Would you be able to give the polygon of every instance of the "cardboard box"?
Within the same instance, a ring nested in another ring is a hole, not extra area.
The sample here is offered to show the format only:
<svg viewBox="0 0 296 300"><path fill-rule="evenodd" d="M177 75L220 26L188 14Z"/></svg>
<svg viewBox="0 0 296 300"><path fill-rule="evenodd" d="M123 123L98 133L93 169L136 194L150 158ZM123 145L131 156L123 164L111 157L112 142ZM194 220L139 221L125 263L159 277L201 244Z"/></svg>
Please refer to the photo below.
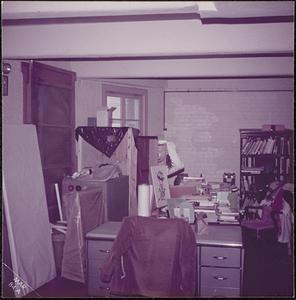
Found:
<svg viewBox="0 0 296 300"><path fill-rule="evenodd" d="M170 194L171 198L179 198L179 197L191 195L196 194L196 186L179 185L177 186L171 186L169 187L170 191Z"/></svg>

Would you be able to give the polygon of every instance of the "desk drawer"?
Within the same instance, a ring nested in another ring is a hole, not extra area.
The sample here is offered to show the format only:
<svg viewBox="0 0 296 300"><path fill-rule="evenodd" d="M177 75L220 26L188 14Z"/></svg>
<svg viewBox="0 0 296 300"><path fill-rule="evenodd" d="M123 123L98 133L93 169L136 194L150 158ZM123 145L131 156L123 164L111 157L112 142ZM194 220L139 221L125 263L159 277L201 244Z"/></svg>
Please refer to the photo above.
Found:
<svg viewBox="0 0 296 300"><path fill-rule="evenodd" d="M105 260L109 253L112 247L113 243L113 241L107 241L93 240L89 240L88 243L88 259L94 259Z"/></svg>
<svg viewBox="0 0 296 300"><path fill-rule="evenodd" d="M109 296L110 292L110 283L105 283L100 280L98 276L94 277L95 276L92 276L88 277L88 295L97 296Z"/></svg>
<svg viewBox="0 0 296 300"><path fill-rule="evenodd" d="M204 266L230 267L240 267L240 258L241 252L239 248L219 247L201 247L201 265Z"/></svg>
<svg viewBox="0 0 296 300"><path fill-rule="evenodd" d="M106 261L104 260L97 260L89 259L88 262L88 275L91 276L100 276L97 274L99 274L103 264Z"/></svg>
<svg viewBox="0 0 296 300"><path fill-rule="evenodd" d="M224 298L235 297L239 297L240 295L240 289L234 288L209 287L205 287L201 292L201 296L213 297Z"/></svg>
<svg viewBox="0 0 296 300"><path fill-rule="evenodd" d="M201 267L201 295L204 295L210 291L213 291L214 288L227 288L238 289L238 293L239 292L240 286L240 269L224 268L223 268Z"/></svg>

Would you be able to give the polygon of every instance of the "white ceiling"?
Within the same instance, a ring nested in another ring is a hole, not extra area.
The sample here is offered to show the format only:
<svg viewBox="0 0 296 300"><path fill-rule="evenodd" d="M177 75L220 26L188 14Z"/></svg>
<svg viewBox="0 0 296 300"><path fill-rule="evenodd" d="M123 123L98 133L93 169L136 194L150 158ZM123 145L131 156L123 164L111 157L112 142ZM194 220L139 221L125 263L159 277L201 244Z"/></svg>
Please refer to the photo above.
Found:
<svg viewBox="0 0 296 300"><path fill-rule="evenodd" d="M5 19L55 18L60 17L75 17L106 16L148 14L188 13L199 13L202 18L231 18L254 17L279 16L290 16L294 15L294 1L218 1L214 2L210 1L125 1L33 1L2 1L2 18Z"/></svg>
<svg viewBox="0 0 296 300"><path fill-rule="evenodd" d="M290 19L283 22L274 21L271 17L290 17L294 15L294 1L219 1L215 2L205 1L158 1L154 2L124 1L120 2L100 1L2 1L2 17L4 21L21 21L17 24L3 24L2 29L3 55L4 59L17 59L78 60L71 62L73 70L81 77L97 78L144 78L239 76L285 76L293 74L294 33L294 22ZM233 18L259 18L271 18L262 22L230 24L224 23L205 24L202 20ZM169 16L177 14L180 18L140 19L134 20L131 15ZM72 23L74 17L109 17L113 19L103 20L79 20ZM32 23L22 23L23 19L32 20ZM191 16L196 14L196 18L186 18L187 14ZM126 15L125 21L116 17ZM67 17L72 18L71 23ZM37 19L44 21L40 23Z"/></svg>
<svg viewBox="0 0 296 300"><path fill-rule="evenodd" d="M119 15L155 14L162 13L196 13L200 10L215 10L215 6L213 2L193 1L156 1L152 2L134 1L91 1L70 1L66 2L56 1L28 1L22 2L10 1L6 1L3 6L3 19L14 19L45 18L68 17L114 16Z"/></svg>

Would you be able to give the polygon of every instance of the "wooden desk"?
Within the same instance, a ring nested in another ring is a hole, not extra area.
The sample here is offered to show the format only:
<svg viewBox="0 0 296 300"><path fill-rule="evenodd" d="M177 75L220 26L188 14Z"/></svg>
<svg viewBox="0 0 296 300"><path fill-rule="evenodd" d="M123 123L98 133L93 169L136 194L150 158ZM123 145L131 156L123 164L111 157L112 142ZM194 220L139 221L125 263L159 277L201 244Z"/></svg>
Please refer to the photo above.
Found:
<svg viewBox="0 0 296 300"><path fill-rule="evenodd" d="M242 244L242 236L240 226L228 225L209 225L208 230L205 234L200 235L196 235L197 250L197 281L196 296L221 296L225 297L236 296L240 296L242 291L244 251ZM109 252L120 228L121 222L107 222L86 234L88 253L88 294L94 296L109 296L109 285L100 281L99 269Z"/></svg>

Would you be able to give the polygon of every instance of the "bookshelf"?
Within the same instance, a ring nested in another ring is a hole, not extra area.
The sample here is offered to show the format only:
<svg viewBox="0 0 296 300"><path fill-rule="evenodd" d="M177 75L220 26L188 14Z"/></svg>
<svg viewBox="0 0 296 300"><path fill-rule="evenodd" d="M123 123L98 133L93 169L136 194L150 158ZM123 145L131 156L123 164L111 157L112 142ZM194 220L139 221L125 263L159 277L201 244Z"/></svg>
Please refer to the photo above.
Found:
<svg viewBox="0 0 296 300"><path fill-rule="evenodd" d="M247 199L254 199L260 197L260 193L263 192L266 186L275 180L287 182L292 182L293 176L293 131L289 129L274 131L276 130L248 129L240 129L240 182L241 206L243 208Z"/></svg>

